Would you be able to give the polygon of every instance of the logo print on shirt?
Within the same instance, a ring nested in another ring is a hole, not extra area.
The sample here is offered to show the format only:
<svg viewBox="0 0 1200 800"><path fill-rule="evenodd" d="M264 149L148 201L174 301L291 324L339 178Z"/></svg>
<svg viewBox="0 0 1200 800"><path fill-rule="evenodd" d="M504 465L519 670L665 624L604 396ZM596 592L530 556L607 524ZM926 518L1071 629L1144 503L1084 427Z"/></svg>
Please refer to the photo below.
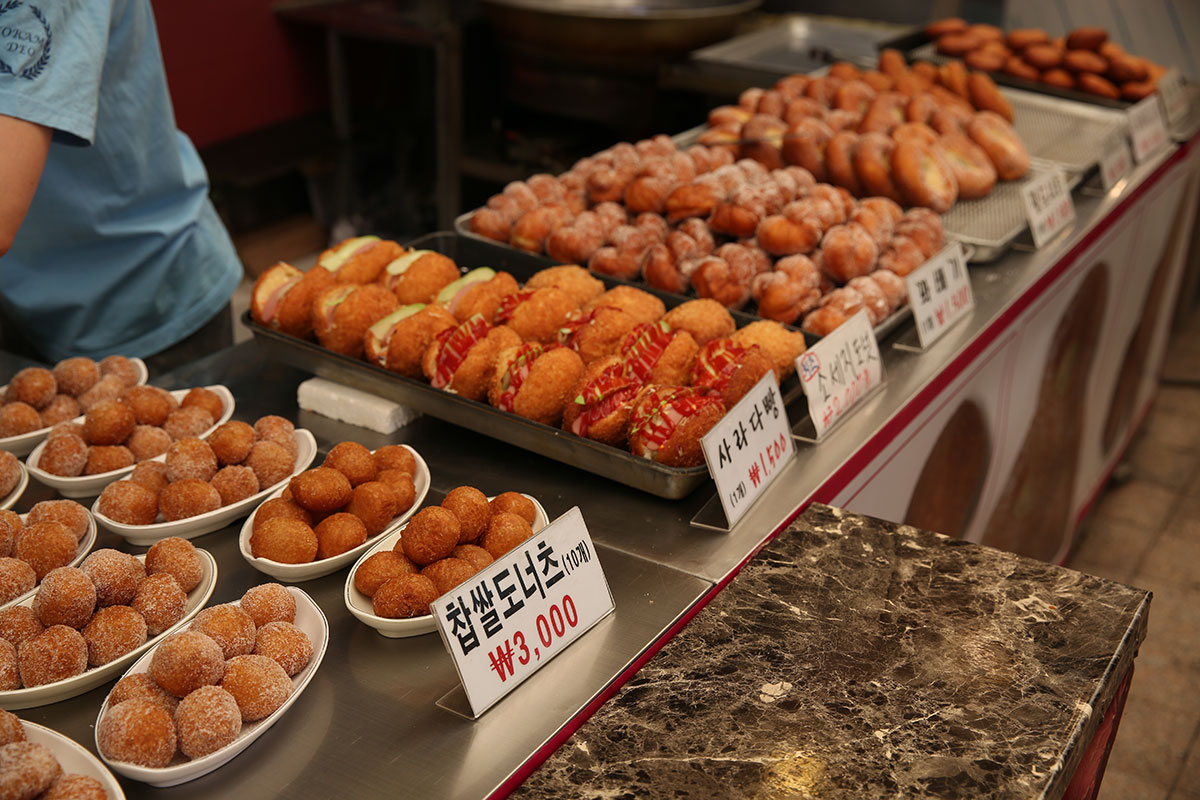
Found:
<svg viewBox="0 0 1200 800"><path fill-rule="evenodd" d="M0 75L10 75L33 81L43 72L49 61L51 54L52 33L47 19L39 7L25 4L22 0L0 0ZM27 13L8 14L22 9L28 9Z"/></svg>

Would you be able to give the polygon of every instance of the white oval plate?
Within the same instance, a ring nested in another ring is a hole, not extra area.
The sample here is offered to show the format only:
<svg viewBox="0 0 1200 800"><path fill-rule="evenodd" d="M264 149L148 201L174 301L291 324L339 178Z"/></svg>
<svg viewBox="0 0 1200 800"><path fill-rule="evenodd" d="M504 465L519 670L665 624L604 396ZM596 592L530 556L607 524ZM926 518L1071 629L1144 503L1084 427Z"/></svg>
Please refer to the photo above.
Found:
<svg viewBox="0 0 1200 800"><path fill-rule="evenodd" d="M432 632L436 630L436 623L432 614L409 618L393 619L374 615L372 599L359 591L354 584L354 576L357 570L365 560L375 553L384 550L391 550L402 535L403 527L388 535L360 557L351 570L346 582L344 592L344 602L347 608L354 616L386 637L393 638L403 638ZM548 524L546 512L537 499L525 494L535 505L535 518L532 528L535 534Z"/></svg>
<svg viewBox="0 0 1200 800"><path fill-rule="evenodd" d="M322 577L340 569L353 561L376 541L404 524L420 506L428 491L430 483L430 473L426 463L417 451L406 445L402 445L412 453L416 461L418 474L414 475L415 500L408 510L394 518L385 529L359 546L339 555L309 563L289 564L252 556L250 545L250 539L257 510L249 516L242 526L239 542L242 557L254 568L280 580L296 583ZM268 500L278 496L284 491L281 486Z"/></svg>
<svg viewBox="0 0 1200 800"><path fill-rule="evenodd" d="M327 649L329 631L327 621L320 608L307 593L295 587L286 587L296 600L295 625L305 632L313 644L313 654L307 666L292 678L293 691L286 701L272 714L261 720L243 724L240 735L234 742L215 752L197 759L175 763L163 768L153 768L108 759L99 748L99 734L100 722L108 706L107 697L95 721L97 751L101 753L101 758L114 770L123 776L155 786L166 787L180 784L202 776L220 767L236 756L270 728L290 707L305 689L320 664ZM134 663L125 674L147 672L153 654L152 650ZM177 752L176 759L182 758Z"/></svg>
<svg viewBox="0 0 1200 800"><path fill-rule="evenodd" d="M48 433L52 426L48 426L28 433L15 436L0 438L0 449L7 450L17 456L24 456L31 452L42 440ZM138 378L137 385L144 385L148 379L148 370L145 363L141 358L130 358L138 372ZM2 395L8 384L0 387L0 395Z"/></svg>
<svg viewBox="0 0 1200 800"><path fill-rule="evenodd" d="M11 710L40 706L74 697L114 678L140 655L163 639L189 622L207 603L215 587L217 576L217 564L208 551L197 548L202 564L202 578L200 584L189 592L183 618L159 635L149 638L146 643L113 661L98 667L90 668L83 673L63 680L35 687L0 692L0 707ZM21 604L31 605L34 597L29 597ZM137 555L138 559L144 563L145 555Z"/></svg>
<svg viewBox="0 0 1200 800"><path fill-rule="evenodd" d="M109 800L124 800L125 795L119 783L108 768L88 750L73 740L53 730L26 720L21 720L28 741L46 746L52 752L62 769L64 775L75 774L94 778L102 785L106 792Z"/></svg>
<svg viewBox="0 0 1200 800"><path fill-rule="evenodd" d="M78 542L76 555L72 561L64 566L77 567L91 550L95 543L97 536L97 528L95 519L90 512L88 518L88 528L84 535ZM35 588L6 602L0 604L1 609L21 602L35 594L37 590L37 585ZM27 521L28 514L19 515L23 523Z"/></svg>
<svg viewBox="0 0 1200 800"><path fill-rule="evenodd" d="M10 509L21 496L28 485L29 479L29 475L28 471L23 463L18 462L18 467L20 474L17 484L11 492L6 496L0 499L0 510Z"/></svg>
<svg viewBox="0 0 1200 800"><path fill-rule="evenodd" d="M117 522L99 512L99 497L93 502L92 513L104 528L125 538L129 543L140 546L149 546L164 538L173 537L191 539L225 527L249 511L274 491L282 491L290 481L289 477L238 502L195 516L173 521L162 521L146 525L133 525ZM292 475L305 470L315 457L317 448L314 436L307 429L295 429L294 436L297 447L297 455Z"/></svg>
<svg viewBox="0 0 1200 800"><path fill-rule="evenodd" d="M42 483L56 490L63 496L69 498L91 497L96 496L110 483L125 476L133 471L134 465L94 475L71 477L53 475L37 467L45 442L38 444L26 460L26 464L33 476ZM201 434L200 438L206 437L222 424L230 419L234 410L235 402L231 392L223 385L205 386L221 398L225 410L219 419L208 429ZM181 400L191 389L182 389L169 392L177 400ZM164 461L165 454L148 460ZM85 417L81 416L73 420L80 423Z"/></svg>

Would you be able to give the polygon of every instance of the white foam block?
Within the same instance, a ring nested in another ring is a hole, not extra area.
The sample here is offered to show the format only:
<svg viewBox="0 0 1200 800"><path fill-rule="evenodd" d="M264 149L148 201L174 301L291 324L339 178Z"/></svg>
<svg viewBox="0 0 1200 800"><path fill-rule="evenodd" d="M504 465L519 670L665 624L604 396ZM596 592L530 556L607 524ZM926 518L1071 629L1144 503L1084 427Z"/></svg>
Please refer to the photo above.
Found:
<svg viewBox="0 0 1200 800"><path fill-rule="evenodd" d="M352 387L346 386L323 378L315 377L301 383L298 388L297 399L299 408L351 424L367 428L385 434L393 432L421 415L418 411Z"/></svg>

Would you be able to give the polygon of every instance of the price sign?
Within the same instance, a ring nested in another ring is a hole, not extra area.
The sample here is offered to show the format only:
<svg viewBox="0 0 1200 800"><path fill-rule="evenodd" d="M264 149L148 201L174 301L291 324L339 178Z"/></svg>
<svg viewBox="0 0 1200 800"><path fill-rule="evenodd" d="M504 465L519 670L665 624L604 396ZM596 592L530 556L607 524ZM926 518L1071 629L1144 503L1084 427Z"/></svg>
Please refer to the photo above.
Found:
<svg viewBox="0 0 1200 800"><path fill-rule="evenodd" d="M1023 198L1035 247L1039 248L1072 223L1075 219L1075 210L1062 170L1054 169L1039 174L1027 181L1021 188Z"/></svg>
<svg viewBox="0 0 1200 800"><path fill-rule="evenodd" d="M798 358L796 362L802 388L808 399L810 414L815 426L818 439L850 410L856 402L882 383L882 368L877 341L864 309L841 325Z"/></svg>
<svg viewBox="0 0 1200 800"><path fill-rule="evenodd" d="M1176 124L1186 116L1188 111L1188 101L1184 86L1183 76L1177 68L1171 68L1158 79L1157 86L1157 92L1161 96L1166 118L1170 124Z"/></svg>
<svg viewBox="0 0 1200 800"><path fill-rule="evenodd" d="M974 307L974 300L962 247L958 241L953 242L905 278L920 342L922 348L927 347L943 335L954 323L971 313Z"/></svg>
<svg viewBox="0 0 1200 800"><path fill-rule="evenodd" d="M443 640L452 657L476 718L615 609L614 602L581 513L576 506L535 535L432 603L431 609Z"/></svg>
<svg viewBox="0 0 1200 800"><path fill-rule="evenodd" d="M789 423L774 372L770 370L700 441L710 472L716 484L728 524L731 528L778 474L795 452Z"/></svg>
<svg viewBox="0 0 1200 800"><path fill-rule="evenodd" d="M1152 94L1130 107L1126 113L1129 124L1134 158L1139 163L1144 162L1168 144L1169 139L1158 96Z"/></svg>
<svg viewBox="0 0 1200 800"><path fill-rule="evenodd" d="M1109 136L1103 147L1103 152L1100 163L1100 171L1104 190L1108 191L1130 172L1133 164L1132 157L1126 137L1119 131Z"/></svg>

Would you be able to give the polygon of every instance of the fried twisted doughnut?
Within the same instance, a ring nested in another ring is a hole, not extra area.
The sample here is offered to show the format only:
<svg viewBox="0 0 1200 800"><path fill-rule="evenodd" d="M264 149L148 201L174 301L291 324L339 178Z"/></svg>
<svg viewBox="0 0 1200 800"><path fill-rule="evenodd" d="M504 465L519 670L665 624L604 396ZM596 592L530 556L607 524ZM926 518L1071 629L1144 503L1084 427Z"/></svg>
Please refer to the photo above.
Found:
<svg viewBox="0 0 1200 800"><path fill-rule="evenodd" d="M714 255L701 259L691 276L691 282L699 297L714 299L727 308L739 308L745 304L749 298L750 292L749 283L741 280L724 259Z"/></svg>
<svg viewBox="0 0 1200 800"><path fill-rule="evenodd" d="M585 211L575 218L572 223L560 226L552 231L547 238L545 245L546 253L556 260L568 263L582 264L587 262L595 251L604 244L605 236L600 218L595 212Z"/></svg>
<svg viewBox="0 0 1200 800"><path fill-rule="evenodd" d="M878 95L864 115L862 120L858 127L859 133L878 132L887 133L893 128L905 121L906 108L911 99L900 93L896 92L886 92Z"/></svg>
<svg viewBox="0 0 1200 800"><path fill-rule="evenodd" d="M875 326L887 318L891 311L887 297L881 288L870 275L856 277L848 282L846 288L857 291L862 298L872 326Z"/></svg>
<svg viewBox="0 0 1200 800"><path fill-rule="evenodd" d="M572 212L562 203L549 203L531 210L520 217L514 224L511 231L509 242L514 247L536 253L543 252L545 240L555 228L570 221Z"/></svg>
<svg viewBox="0 0 1200 800"><path fill-rule="evenodd" d="M845 190L827 183L814 186L810 192L809 196L825 200L831 205L835 213L835 223L844 222L858 202Z"/></svg>
<svg viewBox="0 0 1200 800"><path fill-rule="evenodd" d="M824 230L816 219L808 219L796 222L783 214L767 216L759 223L755 237L760 246L768 253L779 256L809 253L819 244Z"/></svg>
<svg viewBox="0 0 1200 800"><path fill-rule="evenodd" d="M801 96L809 81L811 80L809 76L801 74L792 74L779 79L775 84L774 87L783 97L785 101L789 102Z"/></svg>
<svg viewBox="0 0 1200 800"><path fill-rule="evenodd" d="M878 269L892 272L898 276L904 277L921 265L927 258L915 241L906 235L897 233L880 254L878 260Z"/></svg>
<svg viewBox="0 0 1200 800"><path fill-rule="evenodd" d="M862 121L863 116L860 112L848 110L835 109L829 111L824 114L823 121L835 132L845 130L857 131L858 128Z"/></svg>
<svg viewBox="0 0 1200 800"><path fill-rule="evenodd" d="M821 267L826 274L837 283L843 284L855 277L867 274L873 270L878 256L878 247L866 229L856 224L836 225L826 233L821 244Z"/></svg>
<svg viewBox="0 0 1200 800"><path fill-rule="evenodd" d="M492 208L485 207L476 211L472 216L469 223L470 230L474 233L506 244L510 238L513 220L510 215Z"/></svg>
<svg viewBox="0 0 1200 800"><path fill-rule="evenodd" d="M887 301L890 313L907 303L907 286L903 279L890 270L879 269L866 276L871 278L883 293Z"/></svg>
<svg viewBox="0 0 1200 800"><path fill-rule="evenodd" d="M751 290L757 305L757 312L759 316L786 324L791 324L802 315L816 307L821 295L819 290L794 279L782 272L768 272L757 275L752 282Z"/></svg>
<svg viewBox="0 0 1200 800"><path fill-rule="evenodd" d="M841 221L840 214L828 200L815 196L807 196L786 205L782 211L783 215L793 223L800 224L811 222L817 226L822 233L833 225Z"/></svg>
<svg viewBox="0 0 1200 800"><path fill-rule="evenodd" d="M622 253L614 246L605 246L596 250L588 261L588 269L594 272L628 280L635 279L641 270L641 252L635 254L631 252Z"/></svg>
<svg viewBox="0 0 1200 800"><path fill-rule="evenodd" d="M725 195L713 182L697 182L676 187L667 197L664 203L664 211L668 220L673 222L691 217L708 217Z"/></svg>
<svg viewBox="0 0 1200 800"><path fill-rule="evenodd" d="M695 257L694 250L687 251L681 256L668 244L653 244L642 255L640 267L642 277L649 286L676 293L685 293L688 286L688 279L679 268L678 264ZM671 237L682 236L692 242L694 248L694 240L678 232L672 232Z"/></svg>
<svg viewBox="0 0 1200 800"><path fill-rule="evenodd" d="M871 235L877 246L881 248L890 240L894 228L894 224L890 216L883 212L876 210L861 203L850 215L848 222L860 225Z"/></svg>
<svg viewBox="0 0 1200 800"><path fill-rule="evenodd" d="M904 213L902 208L894 201L884 197L870 197L862 199L859 203L860 207L867 208L882 216L887 217L893 225L900 221Z"/></svg>
<svg viewBox="0 0 1200 800"><path fill-rule="evenodd" d="M608 201L618 202L622 200L626 189L635 176L636 168L630 165L618 167L601 167L589 174L586 183L586 190L588 199L593 205Z"/></svg>
<svg viewBox="0 0 1200 800"><path fill-rule="evenodd" d="M715 108L710 111L707 118L708 126L713 127L727 125L742 125L753 116L753 112L739 105L723 105Z"/></svg>

